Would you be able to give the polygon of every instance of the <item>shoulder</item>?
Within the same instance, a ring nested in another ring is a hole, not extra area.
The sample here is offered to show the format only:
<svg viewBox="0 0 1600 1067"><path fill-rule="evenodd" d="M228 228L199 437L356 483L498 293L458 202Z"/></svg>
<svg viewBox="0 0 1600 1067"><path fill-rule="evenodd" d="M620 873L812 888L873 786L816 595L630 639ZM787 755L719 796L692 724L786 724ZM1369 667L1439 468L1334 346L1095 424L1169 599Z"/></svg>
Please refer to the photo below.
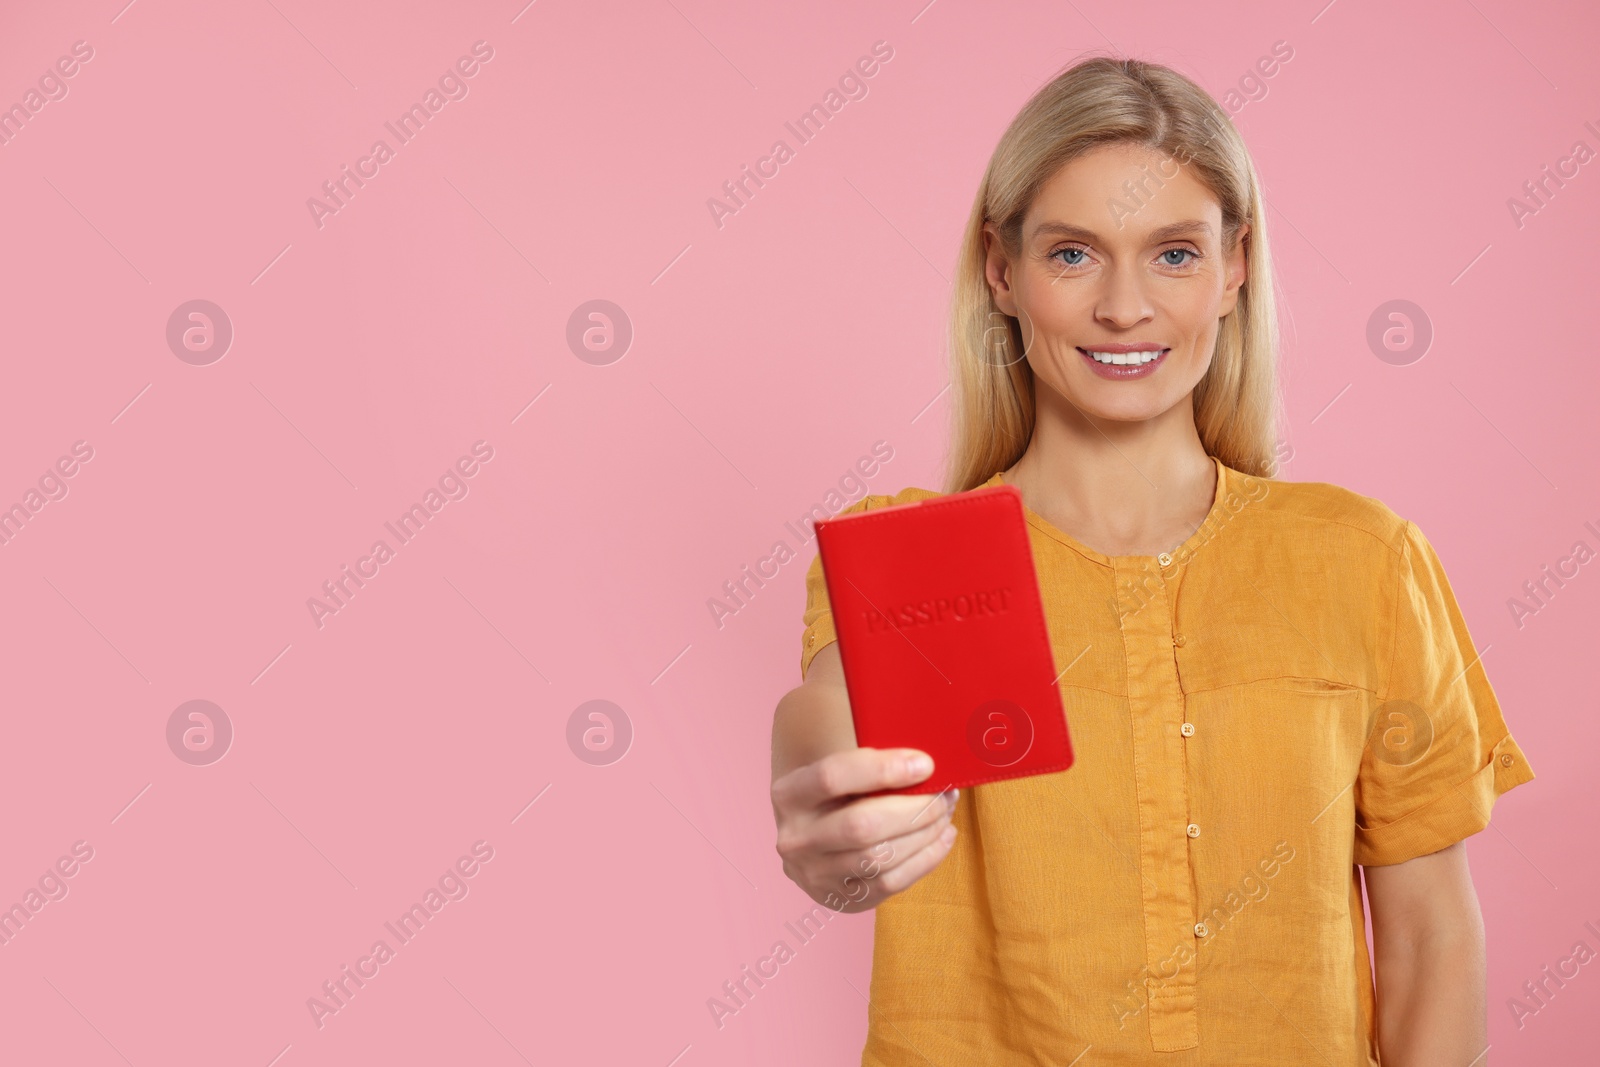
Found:
<svg viewBox="0 0 1600 1067"><path fill-rule="evenodd" d="M1402 554L1413 537L1420 535L1412 524L1379 499L1336 484L1324 482L1299 482L1253 477L1229 468L1231 486L1262 516L1285 533L1305 534L1314 531L1321 535L1318 539L1353 542L1398 555Z"/></svg>
<svg viewBox="0 0 1600 1067"><path fill-rule="evenodd" d="M851 514L867 510L918 502L928 499L945 495L938 491L917 487L906 487L894 494L870 494L851 503L834 513L836 515Z"/></svg>
<svg viewBox="0 0 1600 1067"><path fill-rule="evenodd" d="M831 499L813 506L809 515L802 518L801 523L811 534L806 540L814 536L815 521L855 514L864 511L911 503L944 495L939 492L918 487L907 487L894 494L869 494L837 507ZM814 555L808 574L808 579L819 589L823 572L820 550Z"/></svg>

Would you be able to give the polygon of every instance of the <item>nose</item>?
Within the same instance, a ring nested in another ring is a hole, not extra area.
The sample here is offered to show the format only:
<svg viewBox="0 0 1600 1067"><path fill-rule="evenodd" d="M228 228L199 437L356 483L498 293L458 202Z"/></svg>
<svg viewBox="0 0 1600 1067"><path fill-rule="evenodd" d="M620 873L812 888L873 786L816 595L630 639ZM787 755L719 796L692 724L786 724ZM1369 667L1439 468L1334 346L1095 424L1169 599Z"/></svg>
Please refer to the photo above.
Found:
<svg viewBox="0 0 1600 1067"><path fill-rule="evenodd" d="M1102 289L1096 302L1095 315L1098 322L1118 330L1127 330L1153 317L1153 308L1144 291L1142 275L1135 264L1124 262L1103 273Z"/></svg>

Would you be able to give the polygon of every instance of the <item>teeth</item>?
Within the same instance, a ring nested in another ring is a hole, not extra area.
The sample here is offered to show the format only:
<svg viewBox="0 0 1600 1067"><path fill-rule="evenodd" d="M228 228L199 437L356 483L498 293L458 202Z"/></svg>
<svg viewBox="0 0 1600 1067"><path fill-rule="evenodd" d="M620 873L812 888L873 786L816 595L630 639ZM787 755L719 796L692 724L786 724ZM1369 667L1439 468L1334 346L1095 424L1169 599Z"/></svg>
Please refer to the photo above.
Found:
<svg viewBox="0 0 1600 1067"><path fill-rule="evenodd" d="M1152 361L1160 356L1161 351L1145 351L1129 353L1109 353L1092 350L1087 350L1088 354L1098 362L1103 364L1120 365L1141 365Z"/></svg>

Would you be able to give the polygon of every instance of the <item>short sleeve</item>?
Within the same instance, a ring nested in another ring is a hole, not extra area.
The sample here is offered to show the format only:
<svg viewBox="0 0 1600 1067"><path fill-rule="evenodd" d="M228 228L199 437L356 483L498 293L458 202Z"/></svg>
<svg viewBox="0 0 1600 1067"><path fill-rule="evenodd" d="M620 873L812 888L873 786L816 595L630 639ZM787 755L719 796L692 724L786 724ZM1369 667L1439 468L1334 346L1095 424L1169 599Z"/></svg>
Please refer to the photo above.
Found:
<svg viewBox="0 0 1600 1067"><path fill-rule="evenodd" d="M801 668L802 682L815 655L829 643L838 639L829 602L820 553L814 556L806 574L806 603L802 619L804 627L802 638ZM860 512L876 506L881 506L892 498L880 495L869 495L839 510L834 517Z"/></svg>
<svg viewBox="0 0 1600 1067"><path fill-rule="evenodd" d="M1536 776L1510 733L1437 554L1414 523L1407 521L1389 583L1392 616L1380 652L1387 664L1379 690L1375 721L1365 747L1355 787L1356 821L1354 862L1366 866L1390 865L1435 852L1486 828L1496 797Z"/></svg>

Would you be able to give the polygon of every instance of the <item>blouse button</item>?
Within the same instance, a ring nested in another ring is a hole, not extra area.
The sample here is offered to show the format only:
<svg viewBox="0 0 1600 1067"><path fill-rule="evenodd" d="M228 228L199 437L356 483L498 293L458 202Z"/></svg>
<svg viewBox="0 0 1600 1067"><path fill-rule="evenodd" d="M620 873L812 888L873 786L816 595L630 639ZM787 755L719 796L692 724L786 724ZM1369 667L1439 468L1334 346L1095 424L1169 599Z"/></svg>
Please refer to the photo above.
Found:
<svg viewBox="0 0 1600 1067"><path fill-rule="evenodd" d="M1500 758L1502 765L1509 767L1514 763L1514 757L1509 754L1503 754Z"/></svg>
<svg viewBox="0 0 1600 1067"><path fill-rule="evenodd" d="M1194 929L1195 935L1202 938L1208 935L1209 931L1207 926L1203 922L1195 923Z"/></svg>
<svg viewBox="0 0 1600 1067"><path fill-rule="evenodd" d="M1197 838L1200 833L1200 828L1197 824L1189 823L1186 829L1187 835L1191 838Z"/></svg>
<svg viewBox="0 0 1600 1067"><path fill-rule="evenodd" d="M1194 735L1195 731L1195 725L1189 722L1183 722L1180 728L1181 734L1186 737L1190 737Z"/></svg>
<svg viewBox="0 0 1600 1067"><path fill-rule="evenodd" d="M1170 566L1172 562L1172 556L1168 553L1162 552L1158 557L1158 561L1162 567Z"/></svg>
<svg viewBox="0 0 1600 1067"><path fill-rule="evenodd" d="M1173 642L1176 647L1183 647L1186 643L1186 638L1184 634L1180 633L1176 633L1173 637Z"/></svg>
<svg viewBox="0 0 1600 1067"><path fill-rule="evenodd" d="M816 637L815 632L807 636L807 645L809 646L814 645Z"/></svg>

